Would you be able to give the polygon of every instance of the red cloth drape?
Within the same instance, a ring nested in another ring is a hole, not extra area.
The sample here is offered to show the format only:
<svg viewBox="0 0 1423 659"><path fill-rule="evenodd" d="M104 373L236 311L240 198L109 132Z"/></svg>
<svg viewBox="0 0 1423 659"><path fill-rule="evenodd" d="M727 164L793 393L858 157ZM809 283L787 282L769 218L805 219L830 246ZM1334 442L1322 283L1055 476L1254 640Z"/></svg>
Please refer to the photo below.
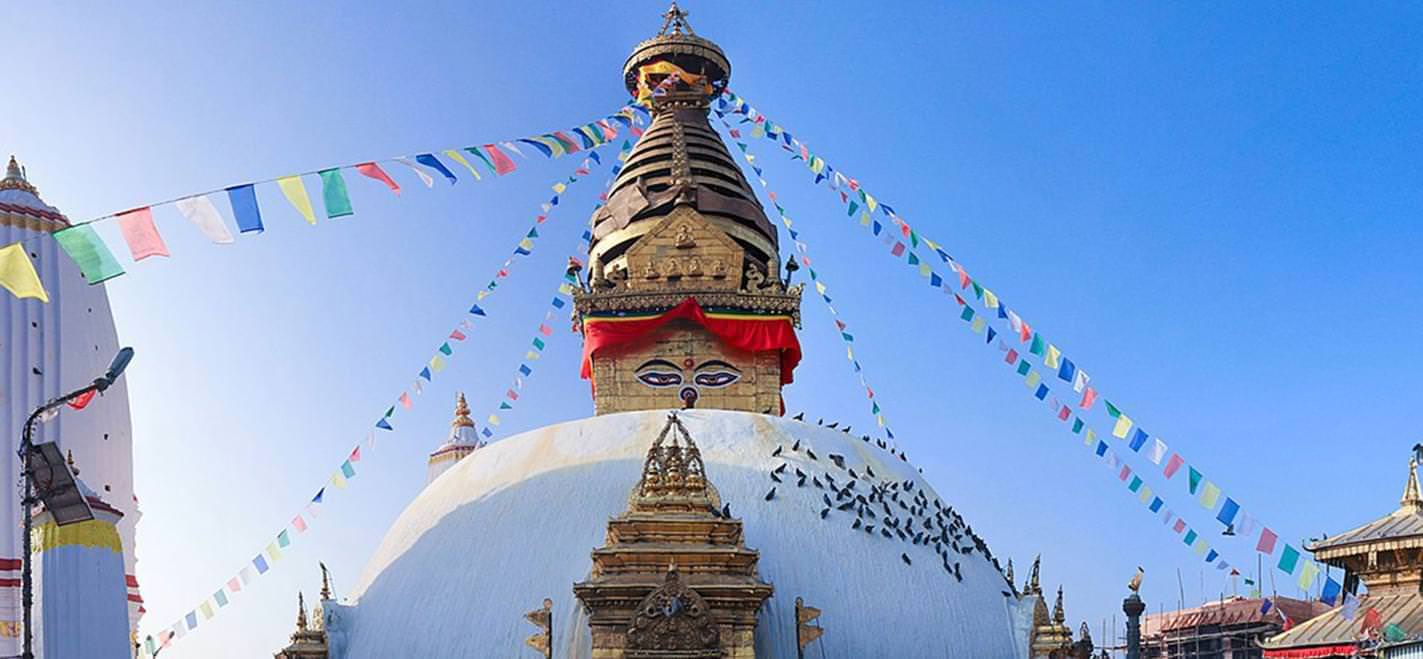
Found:
<svg viewBox="0 0 1423 659"><path fill-rule="evenodd" d="M781 351L781 384L790 384L793 379L793 371L800 361L802 353L793 325L787 317L759 318L751 315L734 317L709 316L693 298L689 297L677 306L662 314L643 318L586 318L583 327L584 340L581 376L585 379L591 379L591 359L598 350L625 344L648 334L673 319L686 319L694 321L731 346L741 350L753 352L772 350Z"/></svg>
<svg viewBox="0 0 1423 659"><path fill-rule="evenodd" d="M1273 650L1269 649L1264 649L1264 658L1269 659L1322 659L1332 657L1352 657L1358 647L1349 643L1349 645L1335 645L1280 649Z"/></svg>

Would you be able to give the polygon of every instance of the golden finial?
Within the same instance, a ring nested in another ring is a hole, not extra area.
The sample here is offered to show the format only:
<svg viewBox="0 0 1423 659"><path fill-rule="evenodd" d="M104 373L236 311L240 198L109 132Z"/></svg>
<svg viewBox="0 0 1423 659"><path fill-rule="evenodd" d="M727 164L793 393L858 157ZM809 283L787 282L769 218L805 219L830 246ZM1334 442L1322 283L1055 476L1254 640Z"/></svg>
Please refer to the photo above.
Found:
<svg viewBox="0 0 1423 659"><path fill-rule="evenodd" d="M329 573L327 568L324 563L319 561L318 564L320 568L322 577L322 585L320 595L322 601L331 600L331 592L329 582Z"/></svg>
<svg viewBox="0 0 1423 659"><path fill-rule="evenodd" d="M1057 594L1053 612L1053 619L1056 624L1061 625L1065 624L1065 614L1063 604L1063 588L1060 584Z"/></svg>
<svg viewBox="0 0 1423 659"><path fill-rule="evenodd" d="M1416 513L1423 512L1423 498L1420 493L1416 475L1416 468L1419 463L1418 457L1419 447L1415 446L1415 456L1409 460L1409 471L1404 493L1400 501L1400 510Z"/></svg>
<svg viewBox="0 0 1423 659"><path fill-rule="evenodd" d="M472 428L476 426L469 416L470 412L467 402L463 393L459 392L457 395L457 401L455 413L455 417L451 423L452 428L467 427Z"/></svg>
<svg viewBox="0 0 1423 659"><path fill-rule="evenodd" d="M659 36L670 34L675 35L686 34L691 35L695 34L686 19L689 13L680 9L675 0L673 0L669 8L662 16L664 19L664 24L659 32Z"/></svg>
<svg viewBox="0 0 1423 659"><path fill-rule="evenodd" d="M296 625L298 632L304 632L308 630L308 623L307 616L304 604L304 595L299 591L298 596L298 612L296 621Z"/></svg>

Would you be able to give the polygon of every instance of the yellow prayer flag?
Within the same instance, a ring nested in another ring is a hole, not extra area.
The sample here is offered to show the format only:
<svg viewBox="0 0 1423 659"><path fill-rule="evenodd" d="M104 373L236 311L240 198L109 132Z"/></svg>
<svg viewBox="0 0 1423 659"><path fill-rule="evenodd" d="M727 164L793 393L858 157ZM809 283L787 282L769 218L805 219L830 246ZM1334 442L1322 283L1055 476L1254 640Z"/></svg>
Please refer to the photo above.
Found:
<svg viewBox="0 0 1423 659"><path fill-rule="evenodd" d="M0 285L19 298L34 298L46 303L50 302L48 296L27 253L25 252L21 243L17 242L0 249Z"/></svg>
<svg viewBox="0 0 1423 659"><path fill-rule="evenodd" d="M825 295L827 290L825 285L821 282L817 281L815 284L816 291L821 295Z"/></svg>
<svg viewBox="0 0 1423 659"><path fill-rule="evenodd" d="M306 220L309 224L316 225L316 219L311 202L300 176L290 176L277 179L279 187L288 201Z"/></svg>
<svg viewBox="0 0 1423 659"><path fill-rule="evenodd" d="M273 562L281 560L283 556L275 541L268 544L265 550Z"/></svg>
<svg viewBox="0 0 1423 659"><path fill-rule="evenodd" d="M339 471L334 472L330 480L331 484L338 489L345 489L347 482L343 474Z"/></svg>
<svg viewBox="0 0 1423 659"><path fill-rule="evenodd" d="M1030 371L1030 372L1024 381L1026 387L1033 390L1038 384L1040 382L1041 376L1037 371Z"/></svg>
<svg viewBox="0 0 1423 659"><path fill-rule="evenodd" d="M1209 546L1203 536L1198 536L1193 546L1195 553L1199 556L1204 556L1209 550Z"/></svg>
<svg viewBox="0 0 1423 659"><path fill-rule="evenodd" d="M429 364L432 371L437 373L441 371L445 368L445 362L438 354L430 360Z"/></svg>
<svg viewBox="0 0 1423 659"><path fill-rule="evenodd" d="M533 250L533 244L530 238L523 238L518 244L518 246L526 250Z"/></svg>
<svg viewBox="0 0 1423 659"><path fill-rule="evenodd" d="M1125 414L1120 414L1118 417L1112 433L1114 437L1124 439L1131 428L1133 424L1132 420Z"/></svg>
<svg viewBox="0 0 1423 659"><path fill-rule="evenodd" d="M468 169L473 176L477 181L482 179L479 173L457 150L445 150L443 153L448 157Z"/></svg>
<svg viewBox="0 0 1423 659"><path fill-rule="evenodd" d="M847 359L850 361L854 361L854 356L852 347L847 346Z"/></svg>
<svg viewBox="0 0 1423 659"><path fill-rule="evenodd" d="M860 218L860 224L863 226L869 226L871 222L871 216L866 212L862 212Z"/></svg>
<svg viewBox="0 0 1423 659"><path fill-rule="evenodd" d="M490 294L490 292L486 290L484 291L479 291L477 294L477 300L482 300Z"/></svg>
<svg viewBox="0 0 1423 659"><path fill-rule="evenodd" d="M559 286L559 292L567 296L572 296L574 293L574 289L572 285L566 283Z"/></svg>
<svg viewBox="0 0 1423 659"><path fill-rule="evenodd" d="M1055 345L1049 344L1047 350L1044 361L1045 365L1050 368L1059 368L1060 364L1059 359L1061 355L1060 350L1055 347Z"/></svg>
<svg viewBox="0 0 1423 659"><path fill-rule="evenodd" d="M874 197L862 191L863 199L870 212L872 212L877 209L878 204Z"/></svg>
<svg viewBox="0 0 1423 659"><path fill-rule="evenodd" d="M209 601L204 601L199 607L205 619L211 619L213 616L213 610Z"/></svg>
<svg viewBox="0 0 1423 659"><path fill-rule="evenodd" d="M1298 578L1298 584L1301 589L1307 592L1311 587L1318 573L1318 567L1312 562L1306 562L1303 565Z"/></svg>
<svg viewBox="0 0 1423 659"><path fill-rule="evenodd" d="M1143 505L1149 504L1152 498L1153 493L1149 485L1143 484L1140 490L1139 500Z"/></svg>
<svg viewBox="0 0 1423 659"><path fill-rule="evenodd" d="M488 423L491 425L497 426L501 423L497 415L491 414L488 418Z"/></svg>
<svg viewBox="0 0 1423 659"><path fill-rule="evenodd" d="M526 359L531 360L539 360L541 353L531 350L526 353Z"/></svg>
<svg viewBox="0 0 1423 659"><path fill-rule="evenodd" d="M562 182L557 182L552 187L553 191L557 194L562 194L566 189L566 184Z"/></svg>
<svg viewBox="0 0 1423 659"><path fill-rule="evenodd" d="M1085 436L1084 445L1089 447L1092 446L1096 438L1094 430L1090 429L1086 430Z"/></svg>
<svg viewBox="0 0 1423 659"><path fill-rule="evenodd" d="M928 278L932 274L932 270L928 264L921 262L919 266L919 273L921 277Z"/></svg>
<svg viewBox="0 0 1423 659"><path fill-rule="evenodd" d="M1202 506L1208 510L1214 509L1221 491L1213 482L1206 481L1203 486L1199 500Z"/></svg>
<svg viewBox="0 0 1423 659"><path fill-rule="evenodd" d="M885 424L883 415L877 415L877 425L881 427L883 427Z"/></svg>
<svg viewBox="0 0 1423 659"><path fill-rule="evenodd" d="M984 331L986 324L982 315L976 316L972 322L971 328L974 333L981 333Z"/></svg>
<svg viewBox="0 0 1423 659"><path fill-rule="evenodd" d="M984 301L987 307L991 309L997 308L999 305L998 299L992 291L985 289L984 292Z"/></svg>

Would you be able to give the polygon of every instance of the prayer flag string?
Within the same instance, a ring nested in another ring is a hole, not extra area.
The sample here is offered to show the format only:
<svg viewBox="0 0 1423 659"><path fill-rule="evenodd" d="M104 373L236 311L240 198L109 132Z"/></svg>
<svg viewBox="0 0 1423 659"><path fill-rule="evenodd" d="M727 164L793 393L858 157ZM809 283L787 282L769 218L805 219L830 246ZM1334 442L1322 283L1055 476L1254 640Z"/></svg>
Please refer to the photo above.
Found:
<svg viewBox="0 0 1423 659"><path fill-rule="evenodd" d="M1152 463L1168 460L1161 473L1168 481L1187 462L1183 455L1141 428L1129 415L1101 396L1087 372L1032 326L937 243L921 233L862 187L858 180L840 172L781 127L756 110L746 100L727 90L717 102L717 111L743 115L742 125L750 125L748 130L733 129L732 136L740 141L744 134L773 141L794 160L802 160L817 184L824 182L847 209L847 213L886 245L890 254L910 266L932 287L944 290L962 308L960 317L979 333L996 323L1006 336L1013 337L1025 350L1010 349L1023 360L1025 383L1032 379L1032 392L1043 400L1051 390L1042 382L1056 377L1072 387L1076 410L1066 405L1056 411L1064 422L1092 409L1099 398L1112 422L1112 437L1126 441L1131 453L1140 454L1149 444ZM1281 556L1275 567L1288 575L1298 575L1302 590L1311 587L1319 569L1301 570L1297 549L1288 543L1277 542L1277 534L1243 508L1236 498L1224 495L1219 485L1208 480L1195 466L1188 466L1187 490L1230 533L1254 542L1257 553ZM921 246L934 252L949 271L947 276L939 273L930 260L920 258L916 250ZM1026 363L1030 355L1046 369L1046 378ZM1332 577L1327 577L1321 592L1334 590ZM977 299L986 313L976 309L969 297ZM1209 547L1202 554L1213 555Z"/></svg>

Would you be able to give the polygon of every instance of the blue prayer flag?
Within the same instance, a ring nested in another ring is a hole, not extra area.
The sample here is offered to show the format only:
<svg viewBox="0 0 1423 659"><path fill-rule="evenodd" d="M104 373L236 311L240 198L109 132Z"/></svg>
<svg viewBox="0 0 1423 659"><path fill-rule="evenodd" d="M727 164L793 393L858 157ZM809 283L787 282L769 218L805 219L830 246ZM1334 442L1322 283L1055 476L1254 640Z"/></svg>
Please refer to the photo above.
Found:
<svg viewBox="0 0 1423 659"><path fill-rule="evenodd" d="M470 308L469 313L474 315L481 316L485 316L487 315L484 311L480 306L476 304Z"/></svg>
<svg viewBox="0 0 1423 659"><path fill-rule="evenodd" d="M1153 497L1153 500L1148 509L1152 512L1158 512L1164 503L1162 499L1158 497Z"/></svg>
<svg viewBox="0 0 1423 659"><path fill-rule="evenodd" d="M1225 502L1217 516L1218 521L1226 525L1231 525L1240 508L1238 504L1231 497L1226 497Z"/></svg>
<svg viewBox="0 0 1423 659"><path fill-rule="evenodd" d="M261 215L252 184L227 188L229 199L238 228L241 233L255 232L259 233L263 231Z"/></svg>
<svg viewBox="0 0 1423 659"><path fill-rule="evenodd" d="M525 249L522 247L516 247L514 253L517 255L525 255L523 256L531 255L530 251Z"/></svg>
<svg viewBox="0 0 1423 659"><path fill-rule="evenodd" d="M1106 451L1108 447L1106 443L1100 440L1099 439L1096 449L1095 454L1100 457L1105 455Z"/></svg>
<svg viewBox="0 0 1423 659"><path fill-rule="evenodd" d="M196 611L191 611L186 614L185 619L188 630L194 630L198 625Z"/></svg>
<svg viewBox="0 0 1423 659"><path fill-rule="evenodd" d="M1034 396L1040 400L1046 399L1045 398L1049 392L1049 389L1045 385L1039 384L1037 389Z"/></svg>
<svg viewBox="0 0 1423 659"><path fill-rule="evenodd" d="M482 430L482 434L487 438L492 437L492 431L487 427Z"/></svg>
<svg viewBox="0 0 1423 659"><path fill-rule="evenodd" d="M393 430L393 427L387 422L385 418L382 418L375 424L377 428L380 428L386 430Z"/></svg>
<svg viewBox="0 0 1423 659"><path fill-rule="evenodd" d="M265 557L259 554L254 558L252 562L259 574L264 574L269 568L267 563Z"/></svg>
<svg viewBox="0 0 1423 659"><path fill-rule="evenodd" d="M1071 382L1076 372L1076 368L1072 361L1064 357L1060 359L1060 368L1057 376L1062 380Z"/></svg>
<svg viewBox="0 0 1423 659"><path fill-rule="evenodd" d="M416 156L416 161L423 165L433 168L439 172L453 184L457 182L457 179L453 172L446 167L437 157L430 153L422 154Z"/></svg>
<svg viewBox="0 0 1423 659"><path fill-rule="evenodd" d="M872 225L873 234L877 236L881 233L883 227L880 222L874 221Z"/></svg>
<svg viewBox="0 0 1423 659"><path fill-rule="evenodd" d="M520 364L519 371L522 375L527 376L531 374L531 369L525 364Z"/></svg>
<svg viewBox="0 0 1423 659"><path fill-rule="evenodd" d="M990 326L987 330L987 334L985 343L991 344L996 337L997 333L995 329Z"/></svg>
<svg viewBox="0 0 1423 659"><path fill-rule="evenodd" d="M559 297L554 297L551 304L556 308L562 308L565 304L564 300Z"/></svg>
<svg viewBox="0 0 1423 659"><path fill-rule="evenodd" d="M432 381L432 377L431 372L428 367L424 367L419 374L420 377L428 381Z"/></svg>
<svg viewBox="0 0 1423 659"><path fill-rule="evenodd" d="M943 281L942 277L936 273L931 273L930 279L930 283L932 287L939 287L942 285Z"/></svg>
<svg viewBox="0 0 1423 659"><path fill-rule="evenodd" d="M1260 610L1262 615L1267 613L1272 607L1272 601L1268 598L1264 598L1261 605Z"/></svg>
<svg viewBox="0 0 1423 659"><path fill-rule="evenodd" d="M324 488L323 486L312 499L312 503L321 504L324 496Z"/></svg>
<svg viewBox="0 0 1423 659"><path fill-rule="evenodd" d="M1134 451L1139 452L1142 447L1148 438L1148 434L1140 428L1137 428L1129 447Z"/></svg>
<svg viewBox="0 0 1423 659"><path fill-rule="evenodd" d="M601 159L599 155L598 155L596 151L589 151L588 157L596 163L601 164Z"/></svg>
<svg viewBox="0 0 1423 659"><path fill-rule="evenodd" d="M1215 550L1209 550L1205 558L1205 562L1209 563L1214 562L1219 555Z"/></svg>
<svg viewBox="0 0 1423 659"><path fill-rule="evenodd" d="M1330 577L1326 577L1326 581L1321 593L1321 601L1327 605L1334 606L1336 603L1341 590L1341 584Z"/></svg>

